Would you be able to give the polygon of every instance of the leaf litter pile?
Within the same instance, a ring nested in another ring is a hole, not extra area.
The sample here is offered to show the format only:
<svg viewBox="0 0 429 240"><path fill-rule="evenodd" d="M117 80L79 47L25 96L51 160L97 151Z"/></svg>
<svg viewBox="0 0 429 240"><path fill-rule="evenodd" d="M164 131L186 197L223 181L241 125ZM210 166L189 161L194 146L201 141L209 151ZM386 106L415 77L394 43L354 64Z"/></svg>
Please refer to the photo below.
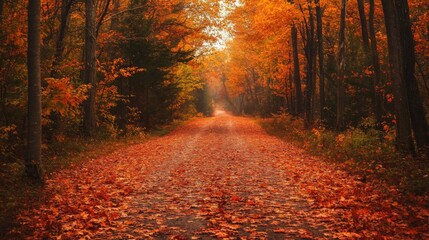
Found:
<svg viewBox="0 0 429 240"><path fill-rule="evenodd" d="M47 200L42 204L22 212L19 217L20 227L12 230L11 236L30 239L180 239L390 239L429 239L429 213L426 199L422 197L413 199L413 204L403 204L396 189L387 187L382 191L371 183L365 183L341 170L333 164L307 154L302 150L267 134L253 120L224 114L216 117L195 120L179 128L167 136L123 149L104 157L58 172L47 181L46 190Z"/></svg>

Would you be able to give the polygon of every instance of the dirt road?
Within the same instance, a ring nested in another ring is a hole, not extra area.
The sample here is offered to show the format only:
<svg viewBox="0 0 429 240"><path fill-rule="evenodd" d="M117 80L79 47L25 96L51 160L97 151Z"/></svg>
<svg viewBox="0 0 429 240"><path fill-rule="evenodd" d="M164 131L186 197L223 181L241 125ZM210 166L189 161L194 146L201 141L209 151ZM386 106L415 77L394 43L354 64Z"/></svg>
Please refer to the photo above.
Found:
<svg viewBox="0 0 429 240"><path fill-rule="evenodd" d="M376 214L383 211L386 205L405 215L411 209L403 208L396 202L334 166L309 155L299 148L268 135L251 119L231 116L219 110L214 117L194 120L166 136L124 149L102 158L94 160L82 167L77 167L60 172L49 180L47 190L52 195L46 204L21 214L22 229L15 230L33 237L60 237L67 239L82 237L97 239L238 239L351 239L365 237L371 238L385 236L404 239L421 238L425 236L419 228L413 233L405 233L410 224L401 218L389 220L390 215Z"/></svg>

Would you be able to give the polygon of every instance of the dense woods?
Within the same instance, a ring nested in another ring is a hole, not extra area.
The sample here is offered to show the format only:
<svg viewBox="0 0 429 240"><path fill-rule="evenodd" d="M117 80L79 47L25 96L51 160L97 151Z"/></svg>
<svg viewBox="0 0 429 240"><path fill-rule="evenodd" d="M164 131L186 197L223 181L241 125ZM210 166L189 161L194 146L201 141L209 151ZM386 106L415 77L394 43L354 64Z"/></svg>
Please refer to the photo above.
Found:
<svg viewBox="0 0 429 240"><path fill-rule="evenodd" d="M65 155L73 153L76 146L100 142L116 141L125 144L127 140L194 117L211 117L216 107L240 116L259 117L260 123L267 131L298 142L304 149L341 162L362 175L360 179L363 184L373 175L407 193L426 196L429 191L429 82L429 2L425 0L126 0L0 0L0 189L0 227L18 207L19 184L35 183L44 187L46 165L50 173L69 165L61 162ZM227 130L233 133L233 121L273 144L270 149L280 146L256 126L241 118L221 123L223 130L206 124L210 119L198 119L198 129L210 129L211 141L217 142L218 154L226 148L215 134ZM398 203L394 201L390 206L378 206L391 214ZM423 230L415 228L403 234L416 236ZM247 140L259 147L265 143L247 136ZM138 172L127 168L136 186ZM292 163L285 164L298 172L306 172ZM229 137L230 147L236 144L234 135ZM129 159L121 155L119 163L125 164ZM136 158L130 167L141 167ZM177 139L195 139L183 134ZM321 169L312 169L319 175L325 174ZM427 219L429 214L425 213L418 219ZM385 236L363 233L362 236ZM147 154L157 155L144 147ZM257 156L264 158L265 149ZM73 174L80 175L80 171L70 170ZM294 155L289 148L286 155ZM241 202L236 195L233 202ZM271 159L267 163L279 164ZM424 200L416 200L421 206ZM245 150L244 145L235 145Z"/></svg>
<svg viewBox="0 0 429 240"><path fill-rule="evenodd" d="M428 4L424 1L331 1L327 0L273 1L175 1L51 0L40 4L24 1L1 1L1 59L0 63L1 103L1 150L2 162L21 162L27 145L25 164L29 175L38 178L39 149L83 137L99 138L131 134L199 112L210 115L213 100L219 102L223 100L235 113L268 116L272 113L285 112L304 119L304 128L309 129L322 127L340 132L352 127L365 126L380 132L380 136L394 134L396 146L399 150L417 155L426 154L429 137L427 120L429 60ZM24 14L28 4L28 16Z"/></svg>
<svg viewBox="0 0 429 240"><path fill-rule="evenodd" d="M427 123L428 90L427 86L428 4L424 1L313 1L250 1L240 1L228 19L235 24L232 31L233 39L223 53L224 69L229 97L238 113L268 115L281 110L304 119L305 128L309 129L321 127L340 131L365 125L371 129L380 130L380 135L386 135L393 131L396 136L396 147L402 151L409 153L424 153L427 149L428 130Z"/></svg>
<svg viewBox="0 0 429 240"><path fill-rule="evenodd" d="M21 163L27 146L25 165L29 176L41 180L40 161L41 147L48 152L56 146L85 137L102 138L137 134L143 130L200 112L209 115L211 110L208 89L201 75L196 60L202 53L204 45L208 45L216 39L208 30L209 25L217 16L218 3L187 1L158 1L136 0L131 1L91 0L86 1L68 0L53 0L40 3L36 1L0 1L1 11L0 83L1 87L0 152L2 163Z"/></svg>
<svg viewBox="0 0 429 240"><path fill-rule="evenodd" d="M20 162L26 149L25 165L30 176L40 179L40 149L83 137L99 138L131 134L199 112L210 115L213 100L226 102L235 113L268 116L273 113L284 112L303 119L305 129L323 128L339 131L362 126L379 131L379 137L394 134L396 147L401 151L418 155L426 154L429 137L427 118L429 61L428 3L424 1L363 1L300 0L296 1L184 1L50 0L42 3L22 1L0 1L1 36L0 80L1 88L1 162ZM23 14L28 6L28 16Z"/></svg>

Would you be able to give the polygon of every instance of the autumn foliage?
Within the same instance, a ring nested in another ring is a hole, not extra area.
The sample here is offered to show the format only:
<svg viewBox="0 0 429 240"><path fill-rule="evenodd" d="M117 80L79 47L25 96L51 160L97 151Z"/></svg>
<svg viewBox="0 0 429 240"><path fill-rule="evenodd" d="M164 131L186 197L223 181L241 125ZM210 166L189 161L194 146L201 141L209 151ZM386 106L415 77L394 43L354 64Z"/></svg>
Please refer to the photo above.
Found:
<svg viewBox="0 0 429 240"><path fill-rule="evenodd" d="M10 231L11 236L33 236L37 238L77 238L85 236L102 238L118 230L126 238L141 235L147 237L218 237L274 238L280 234L297 238L391 238L410 239L427 237L427 212L429 137L429 2L424 0L133 0L20 0L14 1L0 0L0 166L0 227L17 214L20 226ZM102 141L125 141L164 131L164 127L194 117L212 116L216 108L238 115L262 117L261 124L267 131L301 147L285 144L267 135L249 119L220 114L215 117L195 120L163 139L121 150L86 163L71 166L64 159ZM172 216L154 212L172 210L180 227L186 219L179 203L188 183L196 193L195 202L184 200L188 212L198 216L194 223L181 230L167 224ZM32 209L35 186L25 186L30 182L42 188L42 192L34 195L46 197ZM149 219L137 220L136 204L154 215ZM201 189L192 183L212 180ZM150 192L159 188L157 180L167 195ZM156 198L167 200L168 205L157 205ZM326 158L335 162L337 169L325 163ZM292 198L288 199L282 188L290 189ZM178 166L169 161L176 158L183 161ZM260 196L246 193L245 185ZM278 174L271 180L267 168ZM229 161L240 171L234 173ZM311 157L304 150L321 157ZM143 199L145 193L155 198ZM163 180L170 177L173 185ZM249 179L261 185L251 185ZM286 216L295 219L287 223ZM309 220L311 213L318 218Z"/></svg>
<svg viewBox="0 0 429 240"><path fill-rule="evenodd" d="M126 134L128 128L153 126L170 121L186 112L191 108L196 112L197 98L197 89L203 90L202 80L192 71L185 76L192 75L196 83L187 84L179 75L184 75L182 69L196 68L195 64L185 65L195 58L195 51L204 43L208 43L214 39L204 31L209 23L209 16L198 18L194 17L211 8L211 17L216 17L216 4L186 1L96 1L96 65L97 76L95 84L88 84L82 74L85 65L82 61L82 49L84 42L85 16L81 10L84 6L82 2L73 0L43 1L41 8L42 72L42 121L45 139L49 145L51 141L67 141L80 135L84 112L82 107L88 96L88 91L94 87L97 91L95 100L97 137ZM2 91L1 98L1 125L2 161L14 161L21 158L24 145L26 96L26 57L27 31L25 9L27 1L1 1L1 43L0 82Z"/></svg>
<svg viewBox="0 0 429 240"><path fill-rule="evenodd" d="M383 3L376 1L346 1L345 8L344 24L341 24L341 4L337 1L248 1L237 3L227 18L231 26L231 40L224 51L219 54L215 61L222 61L212 67L222 66L221 73L225 88L232 110L239 113L267 115L281 111L302 117L307 130L319 125L332 129L343 130L348 127L357 127L369 118L374 119L374 129L392 128L398 130L397 147L408 152L415 151L414 146L406 147L405 139L414 131L417 148L425 148L428 137L426 108L428 100L426 48L428 44L427 31L427 13L428 5L422 1L409 1L409 25L401 27L409 29L413 36L404 37L404 46L412 46L403 50L404 75L410 73L403 83L395 82L393 77L399 74L388 67L392 65L392 52L388 49L396 46L389 46L387 29L402 28L398 26L387 28L384 16ZM401 105L399 99L410 106L400 108L394 108ZM411 115L406 120L400 120L408 111ZM340 31L344 32L344 40L339 39ZM298 40L294 43L294 31ZM409 76L415 76L415 83ZM397 94L408 94L403 97ZM404 31L401 36L408 34Z"/></svg>

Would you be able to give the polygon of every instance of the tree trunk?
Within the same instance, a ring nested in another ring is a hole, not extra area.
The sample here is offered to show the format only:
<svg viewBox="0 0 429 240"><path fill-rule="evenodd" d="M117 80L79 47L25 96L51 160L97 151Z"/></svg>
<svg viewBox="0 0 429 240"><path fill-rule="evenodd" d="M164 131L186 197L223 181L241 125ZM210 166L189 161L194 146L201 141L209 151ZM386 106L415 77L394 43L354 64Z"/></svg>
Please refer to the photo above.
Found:
<svg viewBox="0 0 429 240"><path fill-rule="evenodd" d="M293 76L293 72L291 67L289 70L289 80L288 82L289 86L290 96L288 108L289 110L288 112L291 114L295 114L296 112L294 102L293 85L293 80L294 82Z"/></svg>
<svg viewBox="0 0 429 240"><path fill-rule="evenodd" d="M303 110L303 99L301 87L300 73L300 69L298 51L297 30L295 26L294 25L291 29L292 41L293 55L294 69L293 74L295 89L295 111L297 115L298 115L302 114Z"/></svg>
<svg viewBox="0 0 429 240"><path fill-rule="evenodd" d="M369 42L368 29L366 19L365 11L364 0L357 0L358 6L358 10L361 24L362 38L363 44L366 50L367 49L369 48Z"/></svg>
<svg viewBox="0 0 429 240"><path fill-rule="evenodd" d="M256 103L256 107L257 111L259 111L261 103L261 102L259 94L260 91L259 90L258 82L257 81L258 77L256 73L254 68L252 68L250 74L251 74L251 78L253 83L252 85L253 85L254 92Z"/></svg>
<svg viewBox="0 0 429 240"><path fill-rule="evenodd" d="M399 32L401 38L403 66L403 74L406 90L412 126L417 147L420 149L428 145L429 141L429 130L427 121L425 117L425 113L417 81L415 75L415 54L413 34L411 28L411 22L409 16L409 9L407 0L395 0L396 8L398 16Z"/></svg>
<svg viewBox="0 0 429 240"><path fill-rule="evenodd" d="M3 11L4 5L4 0L0 0L0 28L2 24Z"/></svg>
<svg viewBox="0 0 429 240"><path fill-rule="evenodd" d="M285 90L284 94L283 105L284 111L292 112L291 111L291 110L289 106L289 95L288 82L288 78L284 78L284 92Z"/></svg>
<svg viewBox="0 0 429 240"><path fill-rule="evenodd" d="M316 6L316 10L317 32L317 42L319 66L319 82L320 114L320 120L323 121L325 120L325 104L325 83L324 62L324 55L323 34L323 33L322 10L323 9L321 9L319 0L315 0Z"/></svg>
<svg viewBox="0 0 429 240"><path fill-rule="evenodd" d="M41 78L40 53L41 49L40 44L40 39L41 35L40 30L40 11L41 5L40 0L31 0L28 5L28 118L27 141L27 154L25 164L26 176L31 179L39 182L43 180L41 165L41 151L42 139L41 116Z"/></svg>
<svg viewBox="0 0 429 240"><path fill-rule="evenodd" d="M377 49L377 42L375 29L374 24L374 17L375 9L374 0L369 0L370 5L369 18L369 33L371 45L371 53L373 69L374 73L373 82L374 109L376 118L376 124L378 129L381 129L382 118L383 112L383 92L381 91L382 83L382 77L381 73L379 57Z"/></svg>
<svg viewBox="0 0 429 240"><path fill-rule="evenodd" d="M414 153L414 145L413 145L411 128L409 107L407 98L404 78L401 40L397 14L393 0L382 0L383 10L385 19L386 31L388 42L390 73L393 85L394 103L394 111L396 119L396 143L399 150L410 153Z"/></svg>
<svg viewBox="0 0 429 240"><path fill-rule="evenodd" d="M84 101L84 106L83 131L84 135L90 137L94 136L94 134L96 127L96 71L96 14L96 7L95 0L85 0L86 15L85 22L85 40L84 63L84 82L91 85L88 91L88 98Z"/></svg>
<svg viewBox="0 0 429 240"><path fill-rule="evenodd" d="M340 27L339 40L338 68L338 76L337 99L337 130L341 131L345 129L345 86L344 82L345 62L345 26L346 10L347 0L342 0L341 7Z"/></svg>
<svg viewBox="0 0 429 240"><path fill-rule="evenodd" d="M0 41L2 42L4 41L3 26L2 22L3 20L3 14L4 4L4 0L0 0ZM0 69L3 65L3 58L0 58Z"/></svg>
<svg viewBox="0 0 429 240"><path fill-rule="evenodd" d="M315 17L313 13L312 5L308 5L308 10L310 14L309 19L310 24L311 38L310 37L311 43L311 95L311 108L310 125L312 126L314 122L315 104L315 98L316 82L317 72L316 74L317 64L317 45L315 19Z"/></svg>
<svg viewBox="0 0 429 240"><path fill-rule="evenodd" d="M315 74L316 62L316 52L315 31L315 27L313 11L311 6L312 2L308 0L308 5L309 19L308 26L305 22L305 34L306 36L304 42L305 42L304 46L305 56L307 61L306 66L306 83L304 105L305 110L304 127L308 129L312 127L314 122L314 102L315 82L316 78Z"/></svg>
<svg viewBox="0 0 429 240"><path fill-rule="evenodd" d="M57 69L61 63L63 59L64 48L65 46L64 41L67 31L70 13L71 7L73 3L74 0L62 0L61 11L60 22L59 33L58 38L56 42L56 47L50 75L52 77L58 77L57 75L58 69Z"/></svg>

